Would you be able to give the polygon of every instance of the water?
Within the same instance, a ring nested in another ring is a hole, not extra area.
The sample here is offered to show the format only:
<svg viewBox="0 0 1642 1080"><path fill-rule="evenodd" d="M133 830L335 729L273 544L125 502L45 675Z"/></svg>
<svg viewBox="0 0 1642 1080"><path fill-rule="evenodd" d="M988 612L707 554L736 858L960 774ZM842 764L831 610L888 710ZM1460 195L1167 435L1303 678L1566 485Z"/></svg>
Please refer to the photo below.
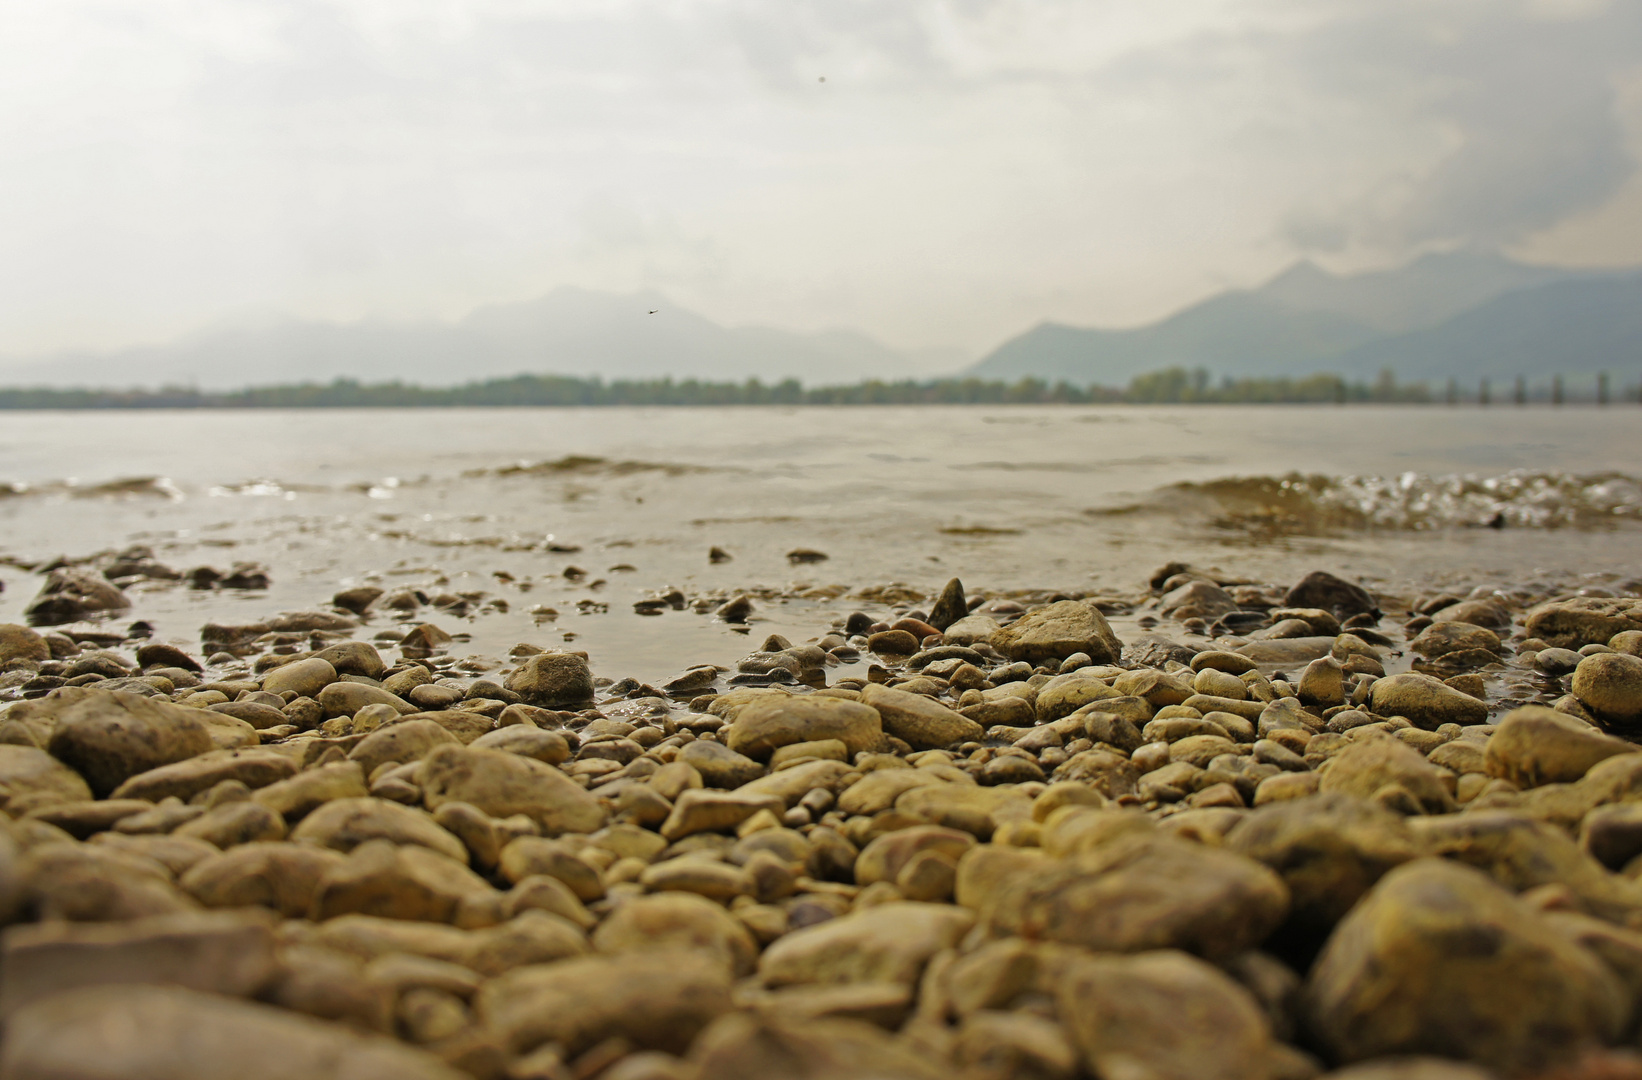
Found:
<svg viewBox="0 0 1642 1080"><path fill-rule="evenodd" d="M658 679L696 660L731 662L751 646L741 630L688 611L640 617L632 603L672 586L695 598L752 590L762 597L751 633L813 638L831 616L863 605L858 590L898 582L926 594L956 574L972 592L1047 590L1134 595L1154 566L1175 558L1277 583L1323 567L1399 596L1424 589L1531 583L1565 588L1642 579L1642 443L1635 409L1452 409L1425 407L1029 407L489 409L0 413L0 557L28 564L144 543L172 567L261 561L275 579L266 593L198 592L174 586L139 586L129 615L154 622L161 636L196 647L200 624L320 605L341 586L369 581L502 598L509 610L458 619L424 610L422 617L470 637L456 651L498 657L516 640L588 648L600 674ZM40 578L1 567L0 620L17 621ZM826 553L826 561L792 564L786 554L801 547ZM735 557L714 565L706 555L715 544Z"/></svg>

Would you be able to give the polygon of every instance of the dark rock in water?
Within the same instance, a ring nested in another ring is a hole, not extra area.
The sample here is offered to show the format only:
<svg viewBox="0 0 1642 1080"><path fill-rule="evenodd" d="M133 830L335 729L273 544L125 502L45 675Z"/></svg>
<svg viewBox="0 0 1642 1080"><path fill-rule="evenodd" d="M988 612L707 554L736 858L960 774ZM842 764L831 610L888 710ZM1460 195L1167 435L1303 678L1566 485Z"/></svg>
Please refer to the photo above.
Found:
<svg viewBox="0 0 1642 1080"><path fill-rule="evenodd" d="M710 563L720 563L730 561L734 558L729 552L718 546L714 546L709 549L708 557Z"/></svg>
<svg viewBox="0 0 1642 1080"><path fill-rule="evenodd" d="M1366 613L1379 617L1380 611L1372 596L1361 587L1324 571L1313 571L1287 592L1284 599L1285 606L1291 608L1319 608L1333 613L1342 620Z"/></svg>
<svg viewBox="0 0 1642 1080"><path fill-rule="evenodd" d="M845 633L851 636L869 634L874 623L873 618L863 612L857 611L851 613L846 619L844 629Z"/></svg>
<svg viewBox="0 0 1642 1080"><path fill-rule="evenodd" d="M829 556L822 552L813 549L803 548L797 548L787 553L786 557L790 563L797 564L814 563L827 560Z"/></svg>
<svg viewBox="0 0 1642 1080"><path fill-rule="evenodd" d="M750 599L744 595L738 595L715 609L715 614L726 622L745 622L753 609L753 605Z"/></svg>
<svg viewBox="0 0 1642 1080"><path fill-rule="evenodd" d="M960 579L954 578L947 582L930 613L927 622L940 631L945 631L950 625L968 614L968 607L963 586Z"/></svg>
<svg viewBox="0 0 1642 1080"><path fill-rule="evenodd" d="M123 611L131 606L124 592L99 575L79 570L66 569L51 572L40 592L25 610L25 616L31 625L57 625L77 621L103 611Z"/></svg>
<svg viewBox="0 0 1642 1080"><path fill-rule="evenodd" d="M139 667L144 668L155 666L181 668L198 674L203 669L198 661L177 647L165 643L151 642L138 648L136 654Z"/></svg>
<svg viewBox="0 0 1642 1080"><path fill-rule="evenodd" d="M594 695L593 678L585 654L566 652L549 652L528 657L506 680L505 688L519 695L527 703L539 706L575 704L591 700Z"/></svg>
<svg viewBox="0 0 1642 1080"><path fill-rule="evenodd" d="M360 586L338 591L332 598L332 603L338 607L362 615L367 611L374 602L384 594L384 590L375 586Z"/></svg>
<svg viewBox="0 0 1642 1080"><path fill-rule="evenodd" d="M253 590L260 589L267 589L271 583L271 578L267 570L259 564L244 562L233 564L227 575L218 580L216 584L220 588Z"/></svg>

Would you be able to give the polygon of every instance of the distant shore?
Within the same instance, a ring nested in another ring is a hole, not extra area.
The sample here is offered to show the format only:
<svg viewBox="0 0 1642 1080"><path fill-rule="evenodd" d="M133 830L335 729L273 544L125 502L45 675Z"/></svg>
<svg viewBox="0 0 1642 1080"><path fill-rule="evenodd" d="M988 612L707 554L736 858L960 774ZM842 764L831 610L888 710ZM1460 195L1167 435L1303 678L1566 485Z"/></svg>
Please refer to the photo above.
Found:
<svg viewBox="0 0 1642 1080"><path fill-rule="evenodd" d="M0 409L19 410L442 407L722 406L729 405L1104 404L1351 404L1355 403L1489 405L1636 403L1642 391L1630 386L1611 387L1606 375L1565 388L1561 375L1532 383L1526 378L1493 385L1486 379L1464 387L1453 379L1438 390L1423 382L1400 383L1387 371L1372 382L1354 382L1337 375L1212 380L1207 371L1173 368L1136 377L1125 389L1023 378L1013 382L967 378L860 382L855 385L806 387L794 378L775 383L659 379L610 381L555 375L524 375L471 382L451 387L428 387L400 382L364 383L343 377L326 384L307 382L218 392L185 387L141 389L0 388Z"/></svg>

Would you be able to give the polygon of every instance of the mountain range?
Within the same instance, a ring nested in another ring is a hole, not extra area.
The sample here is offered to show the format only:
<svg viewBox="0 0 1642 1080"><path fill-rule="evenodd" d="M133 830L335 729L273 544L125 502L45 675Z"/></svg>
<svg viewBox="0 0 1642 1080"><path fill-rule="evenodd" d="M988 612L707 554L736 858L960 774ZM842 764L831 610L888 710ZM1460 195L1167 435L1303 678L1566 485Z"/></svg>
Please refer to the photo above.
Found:
<svg viewBox="0 0 1642 1080"><path fill-rule="evenodd" d="M534 300L481 307L456 322L325 322L275 316L224 323L164 344L0 361L0 385L109 388L181 386L210 391L340 378L444 386L523 373L599 376L605 379L798 380L814 386L959 374L1010 381L1028 376L1121 388L1137 375L1173 367L1207 369L1214 378L1338 373L1353 381L1373 381L1384 368L1406 381L1569 377L1575 383L1611 370L1626 384L1642 362L1642 269L1580 270L1523 264L1495 254L1466 251L1427 255L1397 269L1340 275L1302 261L1256 289L1226 291L1143 327L1099 330L1046 321L1006 341L967 369L958 350L899 351L849 329L804 333L758 326L726 327L673 304L657 292L614 294L564 286Z"/></svg>
<svg viewBox="0 0 1642 1080"><path fill-rule="evenodd" d="M758 378L767 383L795 377L808 384L853 383L869 378L919 378L951 372L967 358L956 350L900 351L848 329L801 333L765 327L725 327L677 306L658 293L613 294L563 286L536 300L480 307L455 323L370 321L330 323L275 316L214 326L171 343L0 363L0 384L99 388L186 386L212 391L348 377L368 382L393 381L439 386L524 373L600 376L608 380L671 377L722 381Z"/></svg>
<svg viewBox="0 0 1642 1080"><path fill-rule="evenodd" d="M1337 276L1309 262L1301 262L1257 289L1224 292L1150 325L1129 329L1094 329L1044 322L1002 344L967 370L967 374L1006 381L1029 375L1081 384L1126 385L1134 376L1171 367L1204 368L1217 377L1282 376L1329 372L1368 382L1389 368L1403 381L1593 375L1603 370L1629 374L1642 364L1642 269L1591 271L1529 265L1484 252L1430 254L1398 269Z"/></svg>

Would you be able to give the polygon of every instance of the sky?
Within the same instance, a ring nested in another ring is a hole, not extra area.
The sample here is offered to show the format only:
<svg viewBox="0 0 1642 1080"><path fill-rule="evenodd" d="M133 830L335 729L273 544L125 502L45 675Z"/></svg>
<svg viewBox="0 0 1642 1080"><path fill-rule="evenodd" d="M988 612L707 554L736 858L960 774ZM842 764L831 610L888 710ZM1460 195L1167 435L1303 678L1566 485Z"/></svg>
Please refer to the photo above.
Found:
<svg viewBox="0 0 1642 1080"><path fill-rule="evenodd" d="M1424 251L1476 246L1567 266L1642 264L1642 0L529 0L0 0L0 356L161 342L202 327L275 312L326 320L457 318L480 304L528 299L563 285L624 292L651 288L724 324L858 328L900 348L954 348L975 355L1042 319L1105 327L1142 324L1227 287L1252 287L1302 257L1341 271L1398 264Z"/></svg>

